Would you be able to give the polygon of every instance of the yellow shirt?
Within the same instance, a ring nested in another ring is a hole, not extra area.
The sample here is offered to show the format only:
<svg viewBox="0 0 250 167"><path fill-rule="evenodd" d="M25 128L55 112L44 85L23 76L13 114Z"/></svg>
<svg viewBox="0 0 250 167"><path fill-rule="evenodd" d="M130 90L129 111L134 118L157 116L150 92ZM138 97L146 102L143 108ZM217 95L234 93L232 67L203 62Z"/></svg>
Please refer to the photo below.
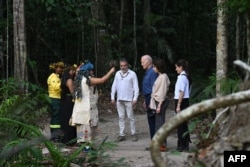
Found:
<svg viewBox="0 0 250 167"><path fill-rule="evenodd" d="M48 78L47 80L48 88L49 97L53 98L57 98L60 99L61 97L61 91L60 84L61 86L61 81L58 74L52 73Z"/></svg>

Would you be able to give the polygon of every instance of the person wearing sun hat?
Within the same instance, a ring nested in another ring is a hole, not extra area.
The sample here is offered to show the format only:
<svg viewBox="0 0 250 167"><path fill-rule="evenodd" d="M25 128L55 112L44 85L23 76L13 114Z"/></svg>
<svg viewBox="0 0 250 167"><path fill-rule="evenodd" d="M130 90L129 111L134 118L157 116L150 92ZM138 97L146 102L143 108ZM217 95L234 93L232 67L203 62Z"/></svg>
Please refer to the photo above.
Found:
<svg viewBox="0 0 250 167"><path fill-rule="evenodd" d="M61 136L62 136L61 125L60 113L61 101L61 80L60 78L64 67L64 63L62 62L56 62L58 63L54 63L50 64L49 68L54 71L50 74L50 75L47 80L48 91L49 97L51 101L50 105L51 113L50 126L51 138L49 138L53 141L59 141Z"/></svg>

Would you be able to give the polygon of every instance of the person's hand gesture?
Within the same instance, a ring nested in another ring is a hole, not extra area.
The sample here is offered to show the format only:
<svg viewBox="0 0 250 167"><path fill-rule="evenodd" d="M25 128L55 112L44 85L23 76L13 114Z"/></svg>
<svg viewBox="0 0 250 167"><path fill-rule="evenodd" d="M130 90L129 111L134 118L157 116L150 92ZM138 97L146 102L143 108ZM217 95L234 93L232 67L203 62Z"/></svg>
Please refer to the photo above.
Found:
<svg viewBox="0 0 250 167"><path fill-rule="evenodd" d="M115 100L111 100L111 104L115 105Z"/></svg>

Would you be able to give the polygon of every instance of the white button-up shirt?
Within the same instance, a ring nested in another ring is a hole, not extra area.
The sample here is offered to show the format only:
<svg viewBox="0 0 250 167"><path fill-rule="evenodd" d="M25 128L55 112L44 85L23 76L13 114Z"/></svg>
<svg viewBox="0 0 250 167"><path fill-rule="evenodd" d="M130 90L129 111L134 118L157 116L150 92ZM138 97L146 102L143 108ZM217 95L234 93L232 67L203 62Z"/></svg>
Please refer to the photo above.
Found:
<svg viewBox="0 0 250 167"><path fill-rule="evenodd" d="M183 91L184 93L184 97L182 98L189 98L190 91L189 88L189 83L188 79L186 75L187 75L185 71L182 71L178 77L177 82L176 80L175 88L174 99L179 99L179 95L180 91Z"/></svg>
<svg viewBox="0 0 250 167"><path fill-rule="evenodd" d="M139 92L138 81L137 76L135 72L129 69L126 73L122 73L122 71L121 70L116 72L114 80L112 85L111 94L111 100L113 100L115 99L115 95L117 95L117 101L137 101L138 95L139 97Z"/></svg>

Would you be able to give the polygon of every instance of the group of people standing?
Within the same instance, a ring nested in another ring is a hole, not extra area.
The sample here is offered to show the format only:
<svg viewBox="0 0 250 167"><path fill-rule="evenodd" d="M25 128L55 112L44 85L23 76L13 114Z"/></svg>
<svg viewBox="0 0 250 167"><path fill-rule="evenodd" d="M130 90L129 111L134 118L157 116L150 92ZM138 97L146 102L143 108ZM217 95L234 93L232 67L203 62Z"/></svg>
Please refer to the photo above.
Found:
<svg viewBox="0 0 250 167"><path fill-rule="evenodd" d="M98 113L97 106L98 92L95 85L101 84L107 81L115 71L115 67L112 67L103 77L98 78L93 75L93 65L89 62L82 64L78 67L74 65L66 67L63 71L64 65L61 61L50 66L54 71L47 79L49 96L51 99L51 120L50 124L51 132L51 139L56 140L60 139L64 144L87 142L92 141L96 135L96 130L98 123ZM158 58L153 59L148 55L141 56L141 65L145 72L142 83L142 93L145 99L143 105L147 113L147 117L151 140L159 128L165 123L165 115L169 102L167 95L169 89L170 81L166 71L166 64L162 59ZM116 141L121 141L126 140L125 135L125 116L127 116L130 122L130 130L132 141L137 141L138 137L136 131L135 121L133 108L137 103L139 92L138 80L135 72L130 69L127 59L121 58L119 62L120 69L115 74L111 90L111 103L116 106L119 118L119 134ZM175 113L177 114L182 110L189 106L189 99L191 78L188 69L188 62L182 59L175 63L176 72L179 74L175 87L174 99L175 103ZM178 135L177 148L178 151L188 151L190 139L187 123L184 123L177 128ZM167 139L160 148L161 151L167 151Z"/></svg>
<svg viewBox="0 0 250 167"><path fill-rule="evenodd" d="M169 78L166 73L166 67L165 62L161 59L157 58L153 60L150 55L145 55L141 57L141 64L144 70L146 71L142 82L142 92L144 96L145 101L144 102L144 107L147 112L147 116L149 127L150 135L151 139L152 139L157 130L165 123L165 115L169 102L167 95L169 88L170 82ZM189 106L189 101L191 77L188 70L188 63L185 59L181 59L176 62L175 67L177 74L179 74L175 85L174 97L175 107L175 113L178 114L182 110ZM188 132L188 126L187 121L177 128L178 139L177 144L177 151L189 151L190 136ZM167 151L167 138L160 148L161 151ZM145 150L150 150L147 146Z"/></svg>
<svg viewBox="0 0 250 167"><path fill-rule="evenodd" d="M144 101L143 105L147 112L147 117L149 128L150 135L151 139L152 139L157 130L165 123L165 116L166 112L169 102L167 95L169 89L170 81L168 76L166 72L166 65L163 59L158 58L152 59L150 55L145 55L141 57L141 65L145 71L142 83L142 92L144 96ZM139 94L138 80L135 72L130 69L128 62L125 58L121 58L119 62L120 70L116 72L114 80L112 85L111 92L111 100L112 104L116 104L117 109L119 118L119 134L116 141L121 141L126 140L125 135L125 116L127 116L130 122L130 131L133 142L139 140L136 134L135 121L133 107L136 105ZM175 87L175 112L177 115L180 111L189 106L189 90L191 78L188 71L188 61L181 59L175 65L176 71L179 75ZM177 151L188 151L189 149L190 136L189 136L187 123L183 123L177 130L178 132ZM160 148L161 151L167 151L167 141L166 139ZM149 150L148 146L145 150Z"/></svg>
<svg viewBox="0 0 250 167"><path fill-rule="evenodd" d="M98 123L98 112L97 108L98 92L96 88L96 85L106 82L115 71L115 67L112 67L103 77L99 78L95 77L93 72L95 67L89 62L83 63L80 65L65 66L63 62L58 62L50 65L50 68L55 71L47 78L48 90L49 96L51 100L51 122L50 120L51 140L54 141L59 141L68 145L73 145L77 143L87 142L91 142L95 136Z"/></svg>

